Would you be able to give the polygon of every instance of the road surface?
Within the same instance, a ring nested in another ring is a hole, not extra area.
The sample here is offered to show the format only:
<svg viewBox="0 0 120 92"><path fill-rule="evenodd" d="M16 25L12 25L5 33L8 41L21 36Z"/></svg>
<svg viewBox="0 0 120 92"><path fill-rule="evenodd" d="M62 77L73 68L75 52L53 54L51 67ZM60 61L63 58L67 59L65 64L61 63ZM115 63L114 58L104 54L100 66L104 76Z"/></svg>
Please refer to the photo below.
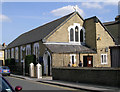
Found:
<svg viewBox="0 0 120 92"><path fill-rule="evenodd" d="M13 87L14 88L17 86L22 86L22 90L26 92L26 91L31 92L37 92L35 91L40 92L89 92L87 91L79 90L65 87L54 85L44 83L36 82L32 80L26 80L22 79L9 76L5 76L5 79L9 80L8 81Z"/></svg>

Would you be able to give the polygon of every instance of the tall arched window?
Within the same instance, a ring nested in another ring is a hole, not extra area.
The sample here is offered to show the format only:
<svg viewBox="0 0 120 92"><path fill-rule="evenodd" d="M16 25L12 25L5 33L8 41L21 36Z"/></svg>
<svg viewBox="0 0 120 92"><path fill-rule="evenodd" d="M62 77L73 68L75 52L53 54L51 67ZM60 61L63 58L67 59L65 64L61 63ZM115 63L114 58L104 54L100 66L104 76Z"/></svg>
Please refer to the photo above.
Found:
<svg viewBox="0 0 120 92"><path fill-rule="evenodd" d="M26 55L31 55L31 45L26 45Z"/></svg>
<svg viewBox="0 0 120 92"><path fill-rule="evenodd" d="M37 59L39 55L38 51L39 53L39 47L37 45L36 50L36 57Z"/></svg>
<svg viewBox="0 0 120 92"><path fill-rule="evenodd" d="M18 53L19 51L17 50L19 50L17 46L15 49L15 59L18 59L19 55L18 57L19 54Z"/></svg>
<svg viewBox="0 0 120 92"><path fill-rule="evenodd" d="M69 35L69 42L71 43L80 44L84 44L85 40L85 29L78 23L73 23L75 24L68 27Z"/></svg>
<svg viewBox="0 0 120 92"><path fill-rule="evenodd" d="M39 47L39 43L38 42L34 44L34 53L33 51L34 55L36 55L37 60L39 57L39 52L40 54Z"/></svg>
<svg viewBox="0 0 120 92"><path fill-rule="evenodd" d="M76 26L75 29L75 41L78 42L78 26Z"/></svg>
<svg viewBox="0 0 120 92"><path fill-rule="evenodd" d="M14 58L14 48L12 48L11 51L11 58Z"/></svg>
<svg viewBox="0 0 120 92"><path fill-rule="evenodd" d="M80 42L83 42L83 30L81 28L80 35Z"/></svg>
<svg viewBox="0 0 120 92"><path fill-rule="evenodd" d="M22 55L23 51L23 47L21 45L20 50L20 58L22 61L23 57L23 53Z"/></svg>
<svg viewBox="0 0 120 92"><path fill-rule="evenodd" d="M7 55L8 52L6 48L5 53L5 59L8 59L8 53Z"/></svg>
<svg viewBox="0 0 120 92"><path fill-rule="evenodd" d="M74 31L72 27L70 30L70 41L74 41Z"/></svg>

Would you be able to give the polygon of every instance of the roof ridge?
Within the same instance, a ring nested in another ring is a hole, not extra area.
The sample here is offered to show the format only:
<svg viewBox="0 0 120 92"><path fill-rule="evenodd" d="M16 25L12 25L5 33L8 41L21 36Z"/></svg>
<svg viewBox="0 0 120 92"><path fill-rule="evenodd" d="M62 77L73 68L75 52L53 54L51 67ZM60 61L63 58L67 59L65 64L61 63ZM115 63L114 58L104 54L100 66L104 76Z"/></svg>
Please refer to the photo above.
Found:
<svg viewBox="0 0 120 92"><path fill-rule="evenodd" d="M50 34L48 33L51 33L55 28L56 30L56 26L57 27L62 23L68 18L76 12L73 12L60 18L54 20L45 24L31 30L22 34L19 36L9 44L8 43L8 48L9 48L22 45L33 42L33 41L34 40L38 41L44 38L48 35ZM34 39L32 40L30 40L27 42L25 39L22 43L20 40L20 39L24 39L22 38L26 39L26 35L28 38L29 39L31 38L27 36L27 34L29 35L33 34L34 36L35 33L39 33L37 32L42 32L40 33L41 35L39 39L37 38L36 37L38 37L38 35L33 37L35 37ZM50 27L50 31L49 29ZM51 26L52 25L54 26ZM45 29L46 28L48 29ZM18 41L20 42L17 42Z"/></svg>
<svg viewBox="0 0 120 92"><path fill-rule="evenodd" d="M63 18L73 14L74 12L71 13L66 15L57 19L53 20L42 25L32 29L33 30L31 30L27 32L25 32L25 34L36 29L37 29L46 25L54 22Z"/></svg>
<svg viewBox="0 0 120 92"><path fill-rule="evenodd" d="M42 39L47 38L57 30L55 29L57 29L64 24L64 22L68 21L68 18L74 17L73 16L77 13L75 12L70 13L72 14L68 14L71 15L66 19L59 25L52 31L51 32L50 34L49 34L45 37Z"/></svg>
<svg viewBox="0 0 120 92"><path fill-rule="evenodd" d="M101 25L102 25L106 32L110 35L114 42L115 42L115 40L113 36L111 34L106 27L100 20L97 16L95 16L85 19L85 22L87 20L96 18Z"/></svg>

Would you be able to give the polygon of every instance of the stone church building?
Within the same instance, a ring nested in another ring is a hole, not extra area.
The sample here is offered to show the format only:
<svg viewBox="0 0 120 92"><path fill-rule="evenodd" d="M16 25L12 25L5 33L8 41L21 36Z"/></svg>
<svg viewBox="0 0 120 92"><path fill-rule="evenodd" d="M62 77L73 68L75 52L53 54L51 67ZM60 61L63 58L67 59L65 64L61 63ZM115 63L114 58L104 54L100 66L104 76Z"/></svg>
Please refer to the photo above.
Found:
<svg viewBox="0 0 120 92"><path fill-rule="evenodd" d="M25 51L25 55L29 55L32 54L36 55L37 61L35 62L40 62L40 57L43 58L43 66L44 74L51 75L52 67L67 67L70 62L70 64L71 68L73 64L77 67L80 60L82 63L82 67L111 67L111 63L110 52L109 46L113 46L115 45L115 41L114 39L107 29L96 16L87 19L83 19L79 13L75 11L75 12L69 14L63 17L48 23L32 30L21 35L9 44L6 49L5 52L6 59L9 58L15 58L17 62L21 63L24 53L23 55L23 50Z"/></svg>
<svg viewBox="0 0 120 92"><path fill-rule="evenodd" d="M120 15L119 15L117 16L116 16L114 21L112 21L104 23L104 24L112 35L114 37L115 41L115 46L110 46L111 58L111 67L116 67L114 68L118 67L116 68L120 67Z"/></svg>

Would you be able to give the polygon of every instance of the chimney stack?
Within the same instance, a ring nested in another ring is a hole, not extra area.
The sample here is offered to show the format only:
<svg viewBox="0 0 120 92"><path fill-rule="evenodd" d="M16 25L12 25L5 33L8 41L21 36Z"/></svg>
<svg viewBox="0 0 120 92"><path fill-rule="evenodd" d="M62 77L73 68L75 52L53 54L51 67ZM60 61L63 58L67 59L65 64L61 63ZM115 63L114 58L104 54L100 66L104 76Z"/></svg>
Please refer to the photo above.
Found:
<svg viewBox="0 0 120 92"><path fill-rule="evenodd" d="M3 43L2 46L5 47L5 43Z"/></svg>
<svg viewBox="0 0 120 92"><path fill-rule="evenodd" d="M115 21L120 21L120 15L119 15L115 17Z"/></svg>

